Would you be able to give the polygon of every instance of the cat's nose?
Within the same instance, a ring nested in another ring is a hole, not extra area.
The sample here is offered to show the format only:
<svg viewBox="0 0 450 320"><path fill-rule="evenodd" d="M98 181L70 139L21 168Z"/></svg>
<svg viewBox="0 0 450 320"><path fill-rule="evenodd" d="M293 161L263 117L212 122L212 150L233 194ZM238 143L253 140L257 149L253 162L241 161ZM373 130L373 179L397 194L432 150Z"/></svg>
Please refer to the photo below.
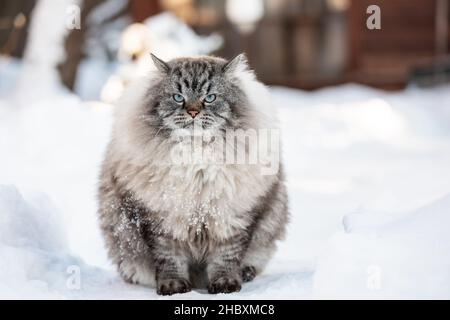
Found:
<svg viewBox="0 0 450 320"><path fill-rule="evenodd" d="M195 110L189 110L187 111L189 115L193 118L195 118L199 113L199 111Z"/></svg>

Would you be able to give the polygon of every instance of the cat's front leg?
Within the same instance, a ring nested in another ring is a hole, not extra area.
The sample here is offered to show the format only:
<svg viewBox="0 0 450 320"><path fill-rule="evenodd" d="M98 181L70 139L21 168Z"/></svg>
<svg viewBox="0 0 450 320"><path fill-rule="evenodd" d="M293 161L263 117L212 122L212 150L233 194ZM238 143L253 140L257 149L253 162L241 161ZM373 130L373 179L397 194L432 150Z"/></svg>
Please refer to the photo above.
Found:
<svg viewBox="0 0 450 320"><path fill-rule="evenodd" d="M214 251L210 253L210 256L208 260L208 264L206 269L209 283L208 286L208 292L213 294L222 293L230 293L240 291L242 282L241 269L240 262L242 259L243 254L245 250L247 239L243 236L238 236L224 243L217 245Z"/></svg>
<svg viewBox="0 0 450 320"><path fill-rule="evenodd" d="M155 266L157 293L161 295L170 295L178 293L183 293L191 291L192 286L189 280L188 265L188 261L187 256L183 250L176 241L160 236L154 240L153 254Z"/></svg>

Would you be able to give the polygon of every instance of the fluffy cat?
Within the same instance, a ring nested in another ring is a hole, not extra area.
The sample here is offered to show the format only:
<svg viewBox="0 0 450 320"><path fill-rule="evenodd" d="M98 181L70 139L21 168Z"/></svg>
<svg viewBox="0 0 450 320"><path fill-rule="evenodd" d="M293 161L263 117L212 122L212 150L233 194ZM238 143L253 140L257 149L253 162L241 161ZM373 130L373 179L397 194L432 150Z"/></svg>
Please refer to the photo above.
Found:
<svg viewBox="0 0 450 320"><path fill-rule="evenodd" d="M281 165L274 173L266 174L262 173L263 163L208 162L194 161L178 163L173 161L174 151L192 150L192 141L184 138L202 138L197 147L213 155L223 155L222 144L229 130L242 130L277 129L276 111L270 102L268 91L248 68L245 56L240 55L230 61L214 57L180 58L165 62L152 55L157 70L131 88L116 112L112 136L102 167L99 185L99 207L100 225L105 237L109 256L117 266L120 274L128 282L156 287L159 294L168 295L190 291L194 287L206 287L210 293L228 293L240 290L242 282L250 281L261 272L275 250L276 241L282 238L288 219L287 197ZM242 150L248 156L252 145L246 145ZM240 141L233 148L248 143ZM214 139L202 139L206 134ZM272 148L272 153L279 152L278 148Z"/></svg>

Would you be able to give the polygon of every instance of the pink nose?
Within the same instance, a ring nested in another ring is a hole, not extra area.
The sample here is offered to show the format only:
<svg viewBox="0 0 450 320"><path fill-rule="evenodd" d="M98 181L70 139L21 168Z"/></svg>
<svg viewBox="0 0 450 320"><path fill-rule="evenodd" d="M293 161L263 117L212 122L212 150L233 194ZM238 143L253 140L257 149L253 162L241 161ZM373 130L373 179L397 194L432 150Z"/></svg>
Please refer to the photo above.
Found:
<svg viewBox="0 0 450 320"><path fill-rule="evenodd" d="M188 111L189 115L191 115L192 118L195 118L199 113L199 111L193 110L188 110L187 113Z"/></svg>

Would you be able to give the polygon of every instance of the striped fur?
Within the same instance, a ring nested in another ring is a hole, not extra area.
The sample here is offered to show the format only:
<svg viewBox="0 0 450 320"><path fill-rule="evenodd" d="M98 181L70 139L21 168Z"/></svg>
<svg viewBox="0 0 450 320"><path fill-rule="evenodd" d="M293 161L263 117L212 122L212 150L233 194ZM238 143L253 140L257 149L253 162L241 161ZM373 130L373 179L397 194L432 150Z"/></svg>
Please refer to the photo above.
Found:
<svg viewBox="0 0 450 320"><path fill-rule="evenodd" d="M166 63L154 57L155 64L158 70L132 87L117 109L112 137L103 164L99 184L99 217L109 255L126 281L156 287L159 294L187 293L193 287L207 287L210 293L231 292L240 290L242 281L249 281L262 271L275 249L275 241L282 238L288 218L287 197L281 169L274 175L261 175L261 164L174 164L170 159L171 152L180 146L179 131L189 134L195 120L201 124L202 132L222 137L227 129L246 129L277 128L276 112L265 87L257 81L242 55L229 62L219 58L205 57L176 59ZM205 146L211 153L218 152L218 141L211 141ZM190 107L201 112L192 121L186 111ZM212 92L217 96L214 102L205 105L204 97ZM185 99L182 105L174 101L173 94L181 94Z"/></svg>

